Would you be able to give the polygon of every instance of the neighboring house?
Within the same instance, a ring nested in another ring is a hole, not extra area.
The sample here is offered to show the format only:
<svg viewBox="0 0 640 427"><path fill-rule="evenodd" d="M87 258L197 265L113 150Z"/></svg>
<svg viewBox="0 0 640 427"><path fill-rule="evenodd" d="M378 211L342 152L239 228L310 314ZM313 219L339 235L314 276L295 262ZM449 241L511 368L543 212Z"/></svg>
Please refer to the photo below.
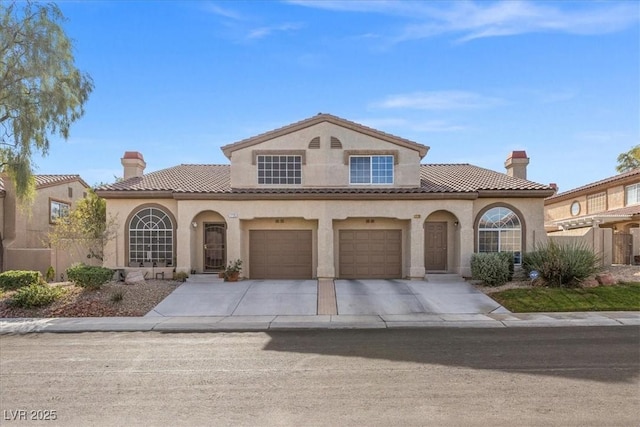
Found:
<svg viewBox="0 0 640 427"><path fill-rule="evenodd" d="M203 273L220 271L230 260L243 259L243 276L251 278L303 279L308 278L424 278L426 272L450 272L470 276L470 257L475 252L510 251L520 263L522 251L530 250L538 239L545 238L543 210L544 198L553 194L553 188L526 180L526 168L529 161L524 151L514 151L505 163L507 175L467 164L420 164L430 147L327 114L319 114L304 120L221 148L231 165L180 165L143 175L146 164L140 152L126 152L122 160L125 180L97 188L97 194L107 200L107 213L119 222L118 236L105 247L105 267L126 269L145 269L152 273L178 271Z"/></svg>
<svg viewBox="0 0 640 427"><path fill-rule="evenodd" d="M621 174L554 195L545 200L545 226L551 237L564 235L571 236L585 235L592 229L607 229L608 233L603 235L602 251L607 258L611 256L611 262L615 264L632 264L632 255L638 255L639 248L634 248L634 240L631 235L632 231L640 226L640 169L635 169ZM635 246L640 246L638 240Z"/></svg>
<svg viewBox="0 0 640 427"><path fill-rule="evenodd" d="M6 176L0 177L0 208L1 240L2 246L0 252L2 270L37 270L45 274L50 265L54 268L57 278L74 262L86 261L86 255L73 250L58 250L47 247L46 236L56 219L66 216L78 200L86 197L89 186L77 175L35 175L36 189L33 203L22 206L18 203L13 182Z"/></svg>

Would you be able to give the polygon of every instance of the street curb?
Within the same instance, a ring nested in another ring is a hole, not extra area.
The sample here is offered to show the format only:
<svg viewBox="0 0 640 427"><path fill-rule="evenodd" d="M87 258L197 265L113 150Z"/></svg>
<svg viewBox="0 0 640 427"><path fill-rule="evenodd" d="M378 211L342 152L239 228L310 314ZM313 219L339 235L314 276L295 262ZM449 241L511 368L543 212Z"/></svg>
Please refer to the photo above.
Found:
<svg viewBox="0 0 640 427"><path fill-rule="evenodd" d="M533 327L582 327L605 326L640 326L640 310L631 312L600 312L477 314L434 314L349 316L331 315L309 316L266 316L166 317L157 316L149 317L49 318L20 318L0 320L0 335L40 333L128 332L151 332L174 333L199 332L256 332L281 331L356 329L456 328L510 328Z"/></svg>

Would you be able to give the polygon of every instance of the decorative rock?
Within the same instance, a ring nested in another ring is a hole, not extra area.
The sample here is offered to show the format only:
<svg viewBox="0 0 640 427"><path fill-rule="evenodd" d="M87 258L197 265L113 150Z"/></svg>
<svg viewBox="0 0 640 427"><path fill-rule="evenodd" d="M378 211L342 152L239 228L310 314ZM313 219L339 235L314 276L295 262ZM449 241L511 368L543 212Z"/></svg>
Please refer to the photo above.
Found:
<svg viewBox="0 0 640 427"><path fill-rule="evenodd" d="M596 279L600 285L614 285L618 282L616 280L611 273L604 273L596 275Z"/></svg>
<svg viewBox="0 0 640 427"><path fill-rule="evenodd" d="M581 287L585 288L589 288L598 286L601 284L594 278L587 278L581 282Z"/></svg>
<svg viewBox="0 0 640 427"><path fill-rule="evenodd" d="M130 285L137 284L141 284L145 283L145 281L144 274L140 271L130 271L132 272L127 273L125 280L125 284Z"/></svg>

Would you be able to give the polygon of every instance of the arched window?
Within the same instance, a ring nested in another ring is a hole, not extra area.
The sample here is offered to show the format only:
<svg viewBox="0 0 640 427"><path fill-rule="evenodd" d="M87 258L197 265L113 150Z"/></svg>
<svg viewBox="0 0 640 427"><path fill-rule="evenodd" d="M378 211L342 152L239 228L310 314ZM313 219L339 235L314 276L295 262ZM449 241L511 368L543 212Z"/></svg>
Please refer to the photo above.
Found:
<svg viewBox="0 0 640 427"><path fill-rule="evenodd" d="M165 212L158 208L152 207L147 207L138 211L131 219L129 226L129 266L138 266L144 263L151 263L155 262L158 266L169 266L173 265L174 231L171 219Z"/></svg>
<svg viewBox="0 0 640 427"><path fill-rule="evenodd" d="M516 213L505 207L493 207L485 212L480 219L478 225L478 252L511 252L514 256L514 264L521 264L522 238L522 229L521 222Z"/></svg>

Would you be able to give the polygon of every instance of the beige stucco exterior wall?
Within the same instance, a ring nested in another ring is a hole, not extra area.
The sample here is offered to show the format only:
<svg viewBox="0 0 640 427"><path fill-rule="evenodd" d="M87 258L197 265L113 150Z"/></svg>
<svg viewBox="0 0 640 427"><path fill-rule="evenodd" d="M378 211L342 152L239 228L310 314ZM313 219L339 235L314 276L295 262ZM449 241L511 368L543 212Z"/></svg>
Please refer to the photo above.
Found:
<svg viewBox="0 0 640 427"><path fill-rule="evenodd" d="M474 223L479 212L486 206L497 203L514 208L524 216L526 250L530 250L536 242L544 238L542 199L512 198L514 199L480 199L473 200L246 200L241 201L225 200L184 200L162 199L156 200L108 199L108 215L116 217L119 225L117 235L105 248L105 266L112 268L128 268L126 257L127 220L140 206L155 202L167 209L176 220L176 241L177 271L202 271L202 236L201 225L203 221L225 222L227 227L227 260L242 259L247 270L242 273L250 277L248 237L250 229L309 229L314 231L313 268L317 277L338 277L338 230L346 228L380 228L401 229L403 237L403 277L424 278L424 220L445 220L448 225L448 270L466 276L470 275L469 265L475 242ZM282 223L276 223L275 218L286 220ZM374 219L373 224L365 219ZM199 224L195 229L192 222Z"/></svg>
<svg viewBox="0 0 640 427"><path fill-rule="evenodd" d="M73 262L87 262L86 256L80 249L69 250L62 254L50 249L46 241L46 236L50 229L50 202L53 200L69 204L73 208L79 200L86 196L87 188L79 181L66 182L54 185L38 187L32 205L21 205L16 202L15 192L10 181L5 180L5 186L7 193L3 205L3 245L5 252L3 270L18 269L40 270L44 275L49 266L53 266L57 273L66 270Z"/></svg>
<svg viewBox="0 0 640 427"><path fill-rule="evenodd" d="M570 207L576 200L580 205L580 211L577 216L589 215L597 212L588 212L587 207L587 194L597 194L606 191L607 196L606 209L611 210L617 209L625 207L625 185L615 185L604 190L600 189L590 192L586 192L582 194L578 194L574 197L554 203L550 203L545 206L546 222L555 221L572 218Z"/></svg>
<svg viewBox="0 0 640 427"><path fill-rule="evenodd" d="M272 139L255 146L244 148L233 152L231 158L231 187L236 188L251 188L258 187L257 168L254 162L254 152L274 151L291 152L304 149L304 163L302 167L302 187L349 187L349 168L347 152L367 154L388 154L392 151L397 153L396 164L394 168L394 184L389 187L419 187L419 169L420 159L418 151L377 139L361 133L326 122L322 122L294 133ZM330 148L330 137L337 137L342 143L342 149ZM308 149L309 143L314 137L320 137L320 149ZM287 187L280 184L276 187Z"/></svg>

